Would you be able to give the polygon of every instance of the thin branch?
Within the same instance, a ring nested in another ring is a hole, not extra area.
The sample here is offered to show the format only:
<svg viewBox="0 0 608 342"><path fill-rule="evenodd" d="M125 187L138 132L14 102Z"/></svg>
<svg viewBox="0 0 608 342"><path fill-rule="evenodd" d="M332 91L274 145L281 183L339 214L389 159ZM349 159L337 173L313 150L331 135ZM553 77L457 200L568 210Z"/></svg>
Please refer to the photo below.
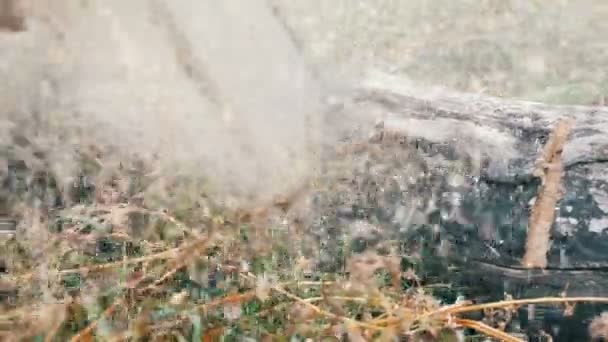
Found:
<svg viewBox="0 0 608 342"><path fill-rule="evenodd" d="M496 338L501 341L508 342L525 342L518 338L512 336L502 331L489 326L481 322L473 320L463 319L456 319L454 322L462 326L473 329L490 337Z"/></svg>
<svg viewBox="0 0 608 342"><path fill-rule="evenodd" d="M480 311L486 309L490 309L503 308L513 306L517 306L529 304L549 304L564 303L579 302L602 303L608 303L608 297L543 297L541 298L537 298L513 300L508 300L482 304L469 305L460 307L450 307L446 310L439 309L429 314L429 316L441 313L452 314L467 313L465 312Z"/></svg>
<svg viewBox="0 0 608 342"><path fill-rule="evenodd" d="M79 273L84 274L92 273L120 267L144 262L148 262L158 260L167 260L175 257L176 253L180 251L184 246L145 256L101 264L95 265L85 266L77 268L61 270L53 272L49 272L53 275L63 275ZM29 280L34 276L31 272L15 277L19 280L25 281Z"/></svg>
<svg viewBox="0 0 608 342"><path fill-rule="evenodd" d="M313 310L316 314L327 317L327 318L334 319L358 326L360 327L377 331L383 329L382 327L344 317L325 310L315 305L310 302L295 295L284 289L280 285L276 285L271 287L271 289ZM256 279L256 276L250 273L242 273L243 276L250 279Z"/></svg>

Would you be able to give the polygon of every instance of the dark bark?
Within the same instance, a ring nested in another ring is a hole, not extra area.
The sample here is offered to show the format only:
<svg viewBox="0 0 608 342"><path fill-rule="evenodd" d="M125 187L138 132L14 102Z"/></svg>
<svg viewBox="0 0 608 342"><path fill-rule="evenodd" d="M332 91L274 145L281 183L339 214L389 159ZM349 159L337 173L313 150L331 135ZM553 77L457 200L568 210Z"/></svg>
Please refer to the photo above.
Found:
<svg viewBox="0 0 608 342"><path fill-rule="evenodd" d="M485 189L465 196L464 212L469 223L442 221L443 238L451 245L448 259L462 266L462 270L474 277L488 281L522 285L538 285L550 290L564 289L567 283L572 292L606 292L608 279L608 173L605 169L608 161L608 108L596 106L572 106L552 105L480 95L459 93L411 86L386 78L361 88L347 105L347 109L372 113L383 119L385 130L412 138L419 138L434 144L450 145L476 159L479 164L477 189ZM525 242L530 200L536 196L538 181L533 175L534 164L555 123L563 117L573 118L575 125L564 149L563 160L565 168L563 186L566 193L558 205L557 218L553 226L548 270L543 272L520 269ZM494 219L491 233L482 232L481 215L491 215Z"/></svg>

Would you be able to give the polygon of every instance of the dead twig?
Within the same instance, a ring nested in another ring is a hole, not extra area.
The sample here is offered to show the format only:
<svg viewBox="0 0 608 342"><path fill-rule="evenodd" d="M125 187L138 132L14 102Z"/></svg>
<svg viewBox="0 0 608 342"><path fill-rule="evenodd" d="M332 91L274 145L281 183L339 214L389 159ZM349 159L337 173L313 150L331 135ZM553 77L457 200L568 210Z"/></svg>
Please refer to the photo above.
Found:
<svg viewBox="0 0 608 342"><path fill-rule="evenodd" d="M98 324L101 319L108 316L113 313L115 309L119 308L125 301L123 298L117 300L104 310L97 319L91 322L88 326L81 330L74 336L70 340L70 342L77 342L82 340L86 341L90 340L90 336Z"/></svg>
<svg viewBox="0 0 608 342"><path fill-rule="evenodd" d="M276 285L271 287L272 290L285 296L291 299L300 304L309 308L317 315L324 316L330 319L341 321L347 324L357 326L363 328L370 329L376 331L382 330L382 327L341 316L325 310L310 302L295 295L284 289L280 285ZM242 273L243 276L249 279L254 280L258 277L250 273Z"/></svg>
<svg viewBox="0 0 608 342"><path fill-rule="evenodd" d="M172 277L176 273L183 268L187 266L190 261L191 261L193 256L199 254L214 241L214 236L209 238L202 238L190 245L183 249L175 256L174 260L175 262L169 269L165 274L155 281L150 285L138 290L139 294L143 293L147 291L152 291L158 288L162 284Z"/></svg>
<svg viewBox="0 0 608 342"><path fill-rule="evenodd" d="M477 331L487 336L499 339L500 341L509 342L525 342L518 338L512 336L502 331L489 326L481 322L473 320L463 319L455 319L454 322L460 325Z"/></svg>
<svg viewBox="0 0 608 342"><path fill-rule="evenodd" d="M514 307L529 304L555 304L581 302L600 303L608 303L608 297L543 297L536 298L513 300L506 300L495 302L480 304L459 304L444 306L435 310L429 311L417 317L418 320L425 319L431 317L441 316L445 318L459 314L477 311L482 311L488 309L494 309ZM372 321L374 325L384 327L399 324L402 320L398 317L392 317L388 318L378 319Z"/></svg>
<svg viewBox="0 0 608 342"><path fill-rule="evenodd" d="M528 236L526 242L526 248L522 263L525 268L545 268L547 265L547 253L549 249L550 235L550 230L554 220L556 205L562 195L561 177L562 177L563 166L561 158L563 148L573 124L571 120L567 119L562 119L557 124L545 147L541 156L537 162L537 167L535 171L535 175L541 178L541 183L537 197L532 209L528 227Z"/></svg>
<svg viewBox="0 0 608 342"><path fill-rule="evenodd" d="M53 272L51 272L51 275L63 275L80 273L81 274L87 274L106 270L123 266L126 264L128 265L159 260L173 259L182 247L178 247L169 250L145 256L96 265L85 266L77 268L61 270ZM17 280L24 281L28 281L33 277L33 273L28 273L17 276Z"/></svg>
<svg viewBox="0 0 608 342"><path fill-rule="evenodd" d="M480 311L486 309L493 309L530 304L551 304L566 303L579 302L602 303L608 303L608 297L540 297L542 298L537 298L513 300L507 300L482 304L468 305L464 306L443 308L430 313L429 315L434 315L442 313L449 314L457 314L476 311Z"/></svg>

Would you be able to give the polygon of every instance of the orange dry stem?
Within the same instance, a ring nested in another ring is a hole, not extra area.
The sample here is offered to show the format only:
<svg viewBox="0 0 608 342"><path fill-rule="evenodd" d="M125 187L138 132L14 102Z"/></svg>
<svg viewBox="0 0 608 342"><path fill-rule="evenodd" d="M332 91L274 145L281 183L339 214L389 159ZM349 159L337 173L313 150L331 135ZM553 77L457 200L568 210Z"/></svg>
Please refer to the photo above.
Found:
<svg viewBox="0 0 608 342"><path fill-rule="evenodd" d="M537 163L537 168L534 173L541 178L541 184L537 198L533 206L528 226L528 235L526 243L526 250L522 262L523 266L527 268L545 268L547 265L547 253L549 249L550 235L550 230L554 220L555 214L555 207L562 195L561 182L563 167L561 157L564 144L568 136L572 126L572 122L567 119L562 119L558 123L545 147L542 155Z"/></svg>

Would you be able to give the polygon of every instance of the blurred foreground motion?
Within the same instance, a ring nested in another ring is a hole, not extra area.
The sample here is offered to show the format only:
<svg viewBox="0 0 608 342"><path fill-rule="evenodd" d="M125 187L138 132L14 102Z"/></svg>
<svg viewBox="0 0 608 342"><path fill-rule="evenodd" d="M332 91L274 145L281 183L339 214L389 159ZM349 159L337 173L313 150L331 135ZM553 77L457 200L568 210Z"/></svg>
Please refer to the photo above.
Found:
<svg viewBox="0 0 608 342"><path fill-rule="evenodd" d="M71 151L89 143L146 158L159 160L164 173L204 174L214 183L218 191L257 200L267 199L301 185L314 169L321 137L319 122L322 115L321 98L322 90L267 2L263 0L242 1L141 0L127 1L24 1L29 30L18 35L1 37L6 47L0 53L0 73L5 81L0 87L0 92L15 96L2 96L2 117L9 125L35 126L43 138L61 140L52 142L65 157L56 167L67 169ZM13 29L24 26L17 18L15 1L1 0L0 25ZM73 136L77 134L78 140L57 139L57 129Z"/></svg>

